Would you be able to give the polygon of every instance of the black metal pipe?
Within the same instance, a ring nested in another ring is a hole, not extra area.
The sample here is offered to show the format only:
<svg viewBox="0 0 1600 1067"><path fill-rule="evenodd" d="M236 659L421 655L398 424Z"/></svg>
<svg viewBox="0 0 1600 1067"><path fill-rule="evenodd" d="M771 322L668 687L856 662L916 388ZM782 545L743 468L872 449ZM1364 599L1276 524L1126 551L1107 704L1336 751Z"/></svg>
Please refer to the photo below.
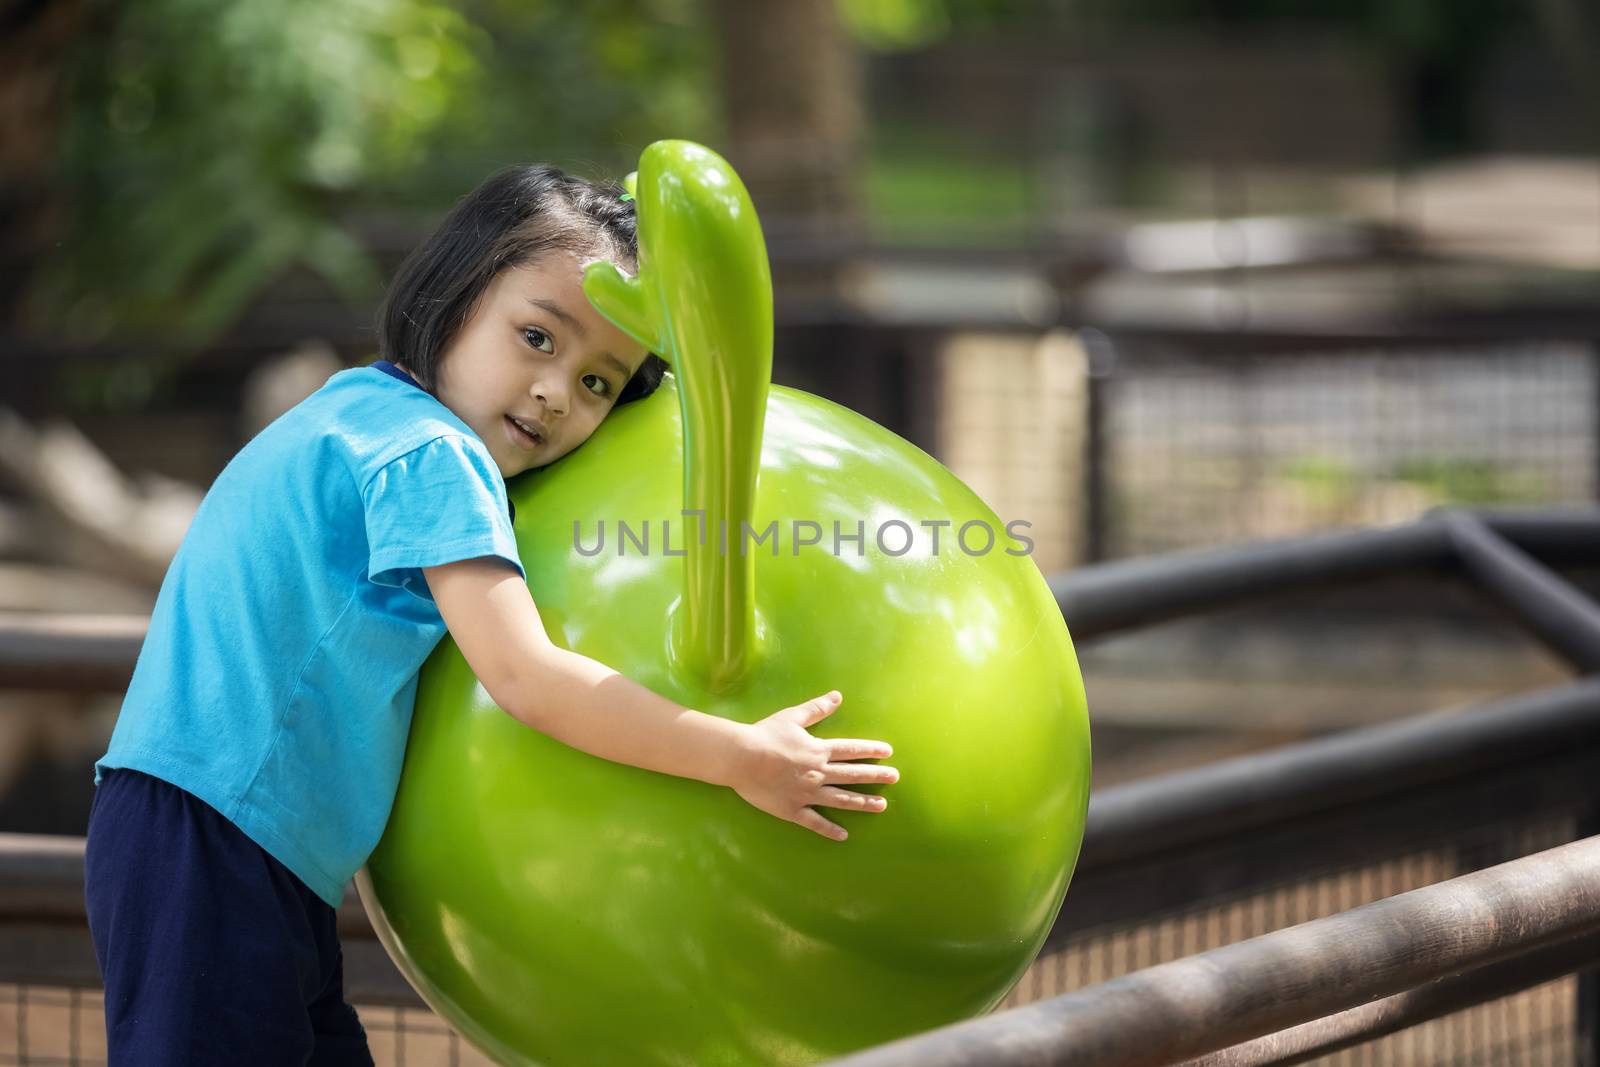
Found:
<svg viewBox="0 0 1600 1067"><path fill-rule="evenodd" d="M1569 974L1600 959L1600 932L1562 942L1479 970L1456 975L1367 1004L1184 1062L1180 1067L1287 1067L1336 1053L1459 1011L1515 994Z"/></svg>
<svg viewBox="0 0 1600 1067"><path fill-rule="evenodd" d="M1600 744L1600 679L1583 679L1562 687L1522 695L1447 716L1421 716L1219 762L1104 790L1092 795L1079 871L1112 865L1271 825L1281 825L1319 812L1585 746Z"/></svg>
<svg viewBox="0 0 1600 1067"><path fill-rule="evenodd" d="M1558 942L1600 932L1600 838L1590 838L1341 913L1131 974L1094 987L901 1040L832 1061L834 1067L1160 1067L1205 1054Z"/></svg>
<svg viewBox="0 0 1600 1067"><path fill-rule="evenodd" d="M1171 554L1157 557L1104 564L1051 577L1050 585L1074 638L1083 639L1318 586L1365 580L1415 569L1436 567L1448 561L1448 545L1437 523L1420 522L1391 529L1364 530Z"/></svg>
<svg viewBox="0 0 1600 1067"><path fill-rule="evenodd" d="M1600 671L1600 608L1586 595L1492 529L1478 516L1451 510L1438 515L1464 569L1476 585L1509 609L1537 638L1584 674Z"/></svg>
<svg viewBox="0 0 1600 1067"><path fill-rule="evenodd" d="M83 895L85 852L85 839L80 837L17 833L0 833L0 924L67 923L81 925L87 922ZM336 916L340 935L365 939L376 938L352 881L346 887L345 898Z"/></svg>
<svg viewBox="0 0 1600 1067"><path fill-rule="evenodd" d="M1575 1067L1600 1067L1600 966L1591 966L1579 974L1575 989L1574 1020ZM1600 834L1600 798L1592 788L1589 792L1589 801L1581 815L1578 825L1580 835Z"/></svg>
<svg viewBox="0 0 1600 1067"><path fill-rule="evenodd" d="M139 615L75 615L0 613L0 689L35 689L62 692L122 692L126 687L148 627L148 617Z"/></svg>
<svg viewBox="0 0 1600 1067"><path fill-rule="evenodd" d="M6 921L41 922L66 921L80 923L86 921L83 897L85 843L84 838L36 834L0 833L0 918Z"/></svg>
<svg viewBox="0 0 1600 1067"><path fill-rule="evenodd" d="M1103 564L1050 577L1050 586L1074 637L1080 640L1289 593L1387 577L1411 571L1446 571L1458 567L1456 552L1442 514L1436 513L1404 526L1342 532L1188 552ZM1527 552L1566 562L1600 563L1600 507L1529 512L1490 512L1479 516L1486 527Z"/></svg>
<svg viewBox="0 0 1600 1067"><path fill-rule="evenodd" d="M1593 506L1571 506L1545 509L1490 510L1473 512L1494 531L1522 549L1547 562L1600 563L1600 508Z"/></svg>
<svg viewBox="0 0 1600 1067"><path fill-rule="evenodd" d="M1110 449L1110 435L1106 423L1115 364L1115 351L1108 341L1085 332L1079 336L1089 365L1086 386L1082 527L1083 559L1092 564L1100 564L1105 560L1110 539L1112 516L1109 468L1114 459Z"/></svg>

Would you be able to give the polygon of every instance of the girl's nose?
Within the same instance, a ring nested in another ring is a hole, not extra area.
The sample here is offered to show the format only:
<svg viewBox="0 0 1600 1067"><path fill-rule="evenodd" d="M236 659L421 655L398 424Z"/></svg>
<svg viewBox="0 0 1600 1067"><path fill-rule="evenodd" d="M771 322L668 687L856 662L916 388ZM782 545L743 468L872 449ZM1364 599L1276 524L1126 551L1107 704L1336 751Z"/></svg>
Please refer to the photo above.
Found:
<svg viewBox="0 0 1600 1067"><path fill-rule="evenodd" d="M567 403L565 391L557 385L545 384L535 385L533 392L535 398L542 402L552 415L565 415Z"/></svg>

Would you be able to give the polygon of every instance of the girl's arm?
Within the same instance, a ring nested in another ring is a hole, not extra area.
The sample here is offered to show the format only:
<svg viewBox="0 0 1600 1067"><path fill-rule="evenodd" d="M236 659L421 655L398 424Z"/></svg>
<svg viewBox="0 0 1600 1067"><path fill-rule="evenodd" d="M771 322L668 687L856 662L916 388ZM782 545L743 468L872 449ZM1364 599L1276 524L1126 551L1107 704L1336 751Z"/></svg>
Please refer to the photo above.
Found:
<svg viewBox="0 0 1600 1067"><path fill-rule="evenodd" d="M877 741L815 738L807 730L837 709L842 699L836 690L747 725L682 707L586 656L559 648L549 640L527 586L509 563L484 557L423 569L429 588L445 622L467 662L496 704L525 724L572 747L604 759L735 789L743 799L764 811L840 841L845 831L813 810L812 804L868 812L884 810L884 798L836 787L842 784L887 784L899 779L894 767L841 761L889 757L891 746Z"/></svg>

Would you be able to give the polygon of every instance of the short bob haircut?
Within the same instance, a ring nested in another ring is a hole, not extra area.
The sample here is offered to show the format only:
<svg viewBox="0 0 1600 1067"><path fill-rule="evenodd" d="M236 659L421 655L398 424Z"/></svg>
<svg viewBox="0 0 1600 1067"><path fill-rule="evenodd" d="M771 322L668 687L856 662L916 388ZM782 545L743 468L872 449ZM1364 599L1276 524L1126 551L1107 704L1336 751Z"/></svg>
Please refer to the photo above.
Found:
<svg viewBox="0 0 1600 1067"><path fill-rule="evenodd" d="M542 164L510 167L494 174L459 201L442 223L405 259L390 286L377 318L378 347L384 358L407 368L427 391L435 390L441 354L499 272L532 263L554 249L580 256L611 259L630 270L636 269L638 253L634 202L621 199L623 188L590 182ZM669 364L652 352L617 396L617 407L655 392Z"/></svg>

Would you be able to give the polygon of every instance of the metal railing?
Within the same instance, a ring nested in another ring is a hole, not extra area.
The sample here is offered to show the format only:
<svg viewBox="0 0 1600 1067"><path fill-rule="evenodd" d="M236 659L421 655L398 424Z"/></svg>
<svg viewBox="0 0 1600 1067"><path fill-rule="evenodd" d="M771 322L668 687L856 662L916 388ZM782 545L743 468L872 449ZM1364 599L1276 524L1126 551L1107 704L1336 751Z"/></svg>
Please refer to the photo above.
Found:
<svg viewBox="0 0 1600 1067"><path fill-rule="evenodd" d="M1162 1067L1223 1049L1230 1053L1211 1062L1274 1063L1400 1022L1413 1021L1437 1007L1473 1002L1467 991L1490 991L1551 978L1600 958L1600 837L1595 837L1264 936L1135 973L1082 991L833 1061L839 1067L956 1067L979 1063L994 1067L1118 1065L1122 1067ZM1306 1021L1359 1009L1326 1027L1281 1033ZM1413 994L1420 986L1455 977L1451 987ZM1518 967L1482 973L1510 957L1520 957Z"/></svg>
<svg viewBox="0 0 1600 1067"><path fill-rule="evenodd" d="M1041 955L1001 1013L849 1057L840 1064L1276 1064L1330 1056L1357 1042L1366 1063L1595 1063L1594 984L1572 976L1600 959L1600 841L1584 839L1600 829L1600 678L1581 678L1565 686L1507 698L1472 710L1390 723L1100 791L1093 796L1083 852L1062 912ZM1076 638L1083 639L1288 591L1421 571L1465 578L1492 596L1583 672L1600 660L1600 619L1591 603L1546 566L1600 562L1600 509L1554 514L1439 514L1412 525L1097 567L1052 582ZM38 1000L99 986L83 916L81 840L0 835L0 977ZM114 689L124 681L141 637L139 620L58 622L14 617L0 620L0 684ZM353 897L340 914L351 999L425 1026L416 998L387 961ZM411 1054L404 1062L456 1062L472 1054L435 1032L443 1051ZM19 1036L15 1063L97 1063L92 1054L53 1060L30 1054ZM0 1000L0 1064L5 1058L4 1002Z"/></svg>

